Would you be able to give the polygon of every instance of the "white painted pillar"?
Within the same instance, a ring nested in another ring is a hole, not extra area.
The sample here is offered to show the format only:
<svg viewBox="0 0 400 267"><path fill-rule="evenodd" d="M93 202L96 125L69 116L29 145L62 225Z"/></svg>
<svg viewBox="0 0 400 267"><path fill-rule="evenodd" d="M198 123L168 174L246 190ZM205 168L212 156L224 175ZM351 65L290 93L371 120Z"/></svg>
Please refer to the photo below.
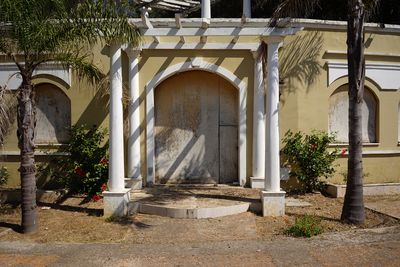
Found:
<svg viewBox="0 0 400 267"><path fill-rule="evenodd" d="M140 126L139 95L139 70L138 65L139 63L140 49L134 49L128 48L126 52L129 58L129 95L130 99L129 106L129 112L128 116L129 122L129 127L128 146L127 153L128 151L127 175L129 178L136 179L141 179L140 164Z"/></svg>
<svg viewBox="0 0 400 267"><path fill-rule="evenodd" d="M124 149L123 126L122 80L122 69L121 50L121 46L113 43L110 47L110 115L110 121L109 128L110 132L109 137L109 151L110 155L109 164L109 179L108 186L110 192L120 192L124 191Z"/></svg>
<svg viewBox="0 0 400 267"><path fill-rule="evenodd" d="M202 0L201 7L201 14L202 18L209 18L207 19L211 18L211 5L210 0Z"/></svg>
<svg viewBox="0 0 400 267"><path fill-rule="evenodd" d="M281 44L282 39L273 39L268 41L268 59L267 57L268 74L267 78L268 84L266 98L266 144L265 167L265 190L269 192L280 192L280 156L279 145L280 141L279 136L279 73L278 50Z"/></svg>
<svg viewBox="0 0 400 267"><path fill-rule="evenodd" d="M254 62L254 91L253 130L253 155L252 178L264 178L265 176L265 113L265 96L263 78L262 58L259 51L253 52Z"/></svg>
<svg viewBox="0 0 400 267"><path fill-rule="evenodd" d="M251 18L251 0L243 0L243 17L250 18Z"/></svg>

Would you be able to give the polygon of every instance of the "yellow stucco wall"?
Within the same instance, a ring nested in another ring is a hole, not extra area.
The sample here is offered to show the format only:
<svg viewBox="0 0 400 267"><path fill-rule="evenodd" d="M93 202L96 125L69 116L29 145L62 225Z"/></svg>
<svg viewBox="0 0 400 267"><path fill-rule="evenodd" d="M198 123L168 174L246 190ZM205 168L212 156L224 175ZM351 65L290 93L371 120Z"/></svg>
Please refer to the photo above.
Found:
<svg viewBox="0 0 400 267"><path fill-rule="evenodd" d="M328 86L327 60L345 61L345 54L326 52L331 51L346 52L346 34L345 29L325 30L306 29L293 36L286 37L284 46L280 51L281 74L282 80L281 91L280 130L281 138L287 130L309 132L313 129L328 130L328 110L329 96L340 86L346 83L346 78L340 78ZM247 84L247 177L251 176L252 157L253 113L253 88L254 60L252 54L249 50L202 50L143 50L141 56L139 64L140 77L141 151L142 162L141 166L142 176L146 177L146 152L145 85L158 73L175 64L189 61L195 57L227 69ZM57 84L71 100L71 123L85 124L90 125L95 124L108 129L108 95L74 75L71 88L61 84ZM397 129L398 121L398 106L400 102L400 92L392 90L383 90L370 80L366 80L366 84L378 98L378 143L373 146L366 146L363 150L388 151L399 150ZM400 33L384 33L378 31L366 34L367 42L366 57L367 63L400 63ZM390 182L400 182L400 168L396 167L400 165L400 154L384 155L369 155L364 157L365 183ZM10 186L19 186L18 174L16 170L18 165L18 156L2 156L0 165L8 165L11 175ZM109 67L108 48L97 46L94 50L94 62L107 74ZM5 151L18 151L14 125L7 138L4 146L0 150ZM337 183L343 183L343 173L346 169L346 158L341 158L336 162L340 165L336 174L330 181ZM128 56L123 52L123 79L126 85L128 77ZM250 43L258 42L259 36L239 38L239 42ZM208 42L228 41L228 37L211 37ZM49 82L58 83L47 77L43 77L35 80L42 83ZM177 41L171 37L163 37L162 41ZM187 42L192 41L188 37ZM380 55L369 55L375 53Z"/></svg>

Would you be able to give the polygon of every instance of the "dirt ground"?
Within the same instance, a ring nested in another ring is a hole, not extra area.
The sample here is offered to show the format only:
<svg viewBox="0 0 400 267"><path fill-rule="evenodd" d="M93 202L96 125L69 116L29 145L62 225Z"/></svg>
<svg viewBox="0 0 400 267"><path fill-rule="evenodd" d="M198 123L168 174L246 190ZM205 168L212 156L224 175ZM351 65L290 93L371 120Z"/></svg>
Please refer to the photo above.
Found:
<svg viewBox="0 0 400 267"><path fill-rule="evenodd" d="M366 209L366 223L362 226L356 226L340 223L340 217L343 200L326 197L320 194L310 194L299 196L289 196L305 200L313 205L306 207L286 207L286 216L273 218L263 217L258 214L250 212L218 218L197 220L187 219L176 219L144 214L138 214L117 220L110 220L102 217L102 201L85 203L83 196L72 196L56 203L52 202L38 203L38 218L39 230L36 234L26 235L19 233L20 213L20 206L0 205L0 240L26 240L38 242L74 242L85 243L89 242L112 243L160 244L165 243L193 242L233 240L273 240L285 238L284 230L295 221L296 217L306 214L313 215L320 219L324 232L344 231L356 228L372 228L399 225L400 221L388 216ZM220 196L242 199L254 200L258 199L259 191L250 189L228 189L221 189L185 190L185 194L196 194ZM400 195L380 197L388 200L395 199L400 199ZM365 197L366 202L373 198Z"/></svg>

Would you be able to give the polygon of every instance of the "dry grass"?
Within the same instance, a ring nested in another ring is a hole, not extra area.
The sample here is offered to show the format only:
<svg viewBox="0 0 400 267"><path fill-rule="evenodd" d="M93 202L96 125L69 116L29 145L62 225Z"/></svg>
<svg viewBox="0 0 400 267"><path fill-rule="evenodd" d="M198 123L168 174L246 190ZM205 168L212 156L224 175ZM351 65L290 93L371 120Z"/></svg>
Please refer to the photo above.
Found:
<svg viewBox="0 0 400 267"><path fill-rule="evenodd" d="M274 218L265 218L257 214L249 212L241 214L212 219L197 220L168 218L151 215L139 214L118 220L109 221L102 217L102 201L84 203L82 196L71 197L58 204L52 203L40 203L38 208L39 214L39 232L31 235L24 235L18 232L18 225L20 221L20 208L7 205L0 206L0 240L25 240L39 242L68 242L139 243L144 244L163 243L198 242L206 241L256 239L273 239L286 238L283 232L290 224L294 222L296 217L306 214L313 215L321 219L321 224L325 232L345 231L356 228L370 228L397 225L400 221L381 214L366 210L367 219L365 225L356 227L351 225L341 223L339 219L343 200L324 197L318 193L302 196L294 196L312 204L308 207L287 207L285 216ZM230 189L220 190L210 189L201 190L203 195L211 194L217 196L225 195L230 198L234 197L254 199L258 197L258 190ZM388 201L394 198L398 200L399 196L384 198ZM10 228L14 229L1 233ZM370 200L375 198L366 198Z"/></svg>

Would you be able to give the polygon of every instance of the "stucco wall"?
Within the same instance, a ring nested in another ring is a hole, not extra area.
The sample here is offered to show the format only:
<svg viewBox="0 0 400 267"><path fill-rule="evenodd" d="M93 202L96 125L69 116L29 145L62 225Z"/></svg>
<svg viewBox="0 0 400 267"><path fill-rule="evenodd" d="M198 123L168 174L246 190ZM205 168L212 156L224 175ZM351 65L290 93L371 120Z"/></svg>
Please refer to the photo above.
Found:
<svg viewBox="0 0 400 267"><path fill-rule="evenodd" d="M329 85L328 80L328 61L346 62L346 35L345 31L330 30L321 31L319 37L312 40L311 47L320 47L319 55L314 58L320 72L311 83L306 83L307 79L297 79L297 76L289 77L281 88L283 92L281 104L281 136L289 129L302 131L308 133L313 129L328 131L329 98L335 90L348 82L346 77L339 78ZM378 104L376 128L377 126L377 142L373 144L365 144L363 148L365 154L364 161L365 183L392 182L400 182L400 170L397 166L400 162L397 127L398 129L398 107L400 100L400 92L396 90L387 90L379 87L376 82L367 77L365 84L376 97ZM367 32L366 64L400 64L400 39L398 34L380 34ZM338 166L336 174L330 181L336 183L344 183L343 174L347 169L347 158L342 158L337 161ZM290 46L290 41L296 42L296 38L306 37L315 34L310 30L304 30L295 37L286 38L289 43L286 47ZM299 54L307 54L310 50L308 45L298 47ZM346 148L346 145L339 145L339 149ZM373 151L377 155L370 155L369 151ZM318 38L322 41L320 46L317 42ZM284 49L281 54L285 53Z"/></svg>
<svg viewBox="0 0 400 267"><path fill-rule="evenodd" d="M340 78L329 85L327 61L345 62L346 42L345 29L328 30L305 29L294 36L286 37L284 46L280 51L281 75L282 81L281 88L280 133L282 137L287 130L309 132L313 129L328 131L329 98L336 89L347 83L346 78ZM220 66L230 71L247 85L247 177L251 176L252 157L253 101L253 80L254 60L250 50L146 50L142 51L139 63L140 79L141 147L141 175L146 178L146 124L145 85L156 75L172 65L189 61L193 58L200 58L204 61ZM383 90L372 79L367 79L366 83L378 100L377 143L363 147L365 151L376 151L377 155L366 155L364 159L365 179L365 183L388 182L400 182L400 159L400 154L393 153L400 150L398 143L398 109L400 101L400 93L395 90ZM56 85L67 95L71 102L71 124L94 124L108 128L108 96L106 92L97 89L92 85L73 75L71 88L51 77L41 77L34 80L38 83L51 83ZM366 56L367 63L381 63L400 64L400 33L386 33L378 31L366 34L367 41ZM8 166L11 174L10 186L19 186L19 178L16 170L18 166L18 156L0 156L1 164ZM107 74L109 67L108 48L97 46L94 53L94 62ZM1 150L18 152L14 125ZM336 174L330 181L343 184L343 173L346 169L346 158L341 158L337 162L340 166ZM126 85L128 77L128 56L123 52L123 79ZM259 36L240 38L239 42L258 42ZM209 38L210 42L227 41L227 37ZM172 41L165 36L162 41ZM345 148L344 144L338 148Z"/></svg>

